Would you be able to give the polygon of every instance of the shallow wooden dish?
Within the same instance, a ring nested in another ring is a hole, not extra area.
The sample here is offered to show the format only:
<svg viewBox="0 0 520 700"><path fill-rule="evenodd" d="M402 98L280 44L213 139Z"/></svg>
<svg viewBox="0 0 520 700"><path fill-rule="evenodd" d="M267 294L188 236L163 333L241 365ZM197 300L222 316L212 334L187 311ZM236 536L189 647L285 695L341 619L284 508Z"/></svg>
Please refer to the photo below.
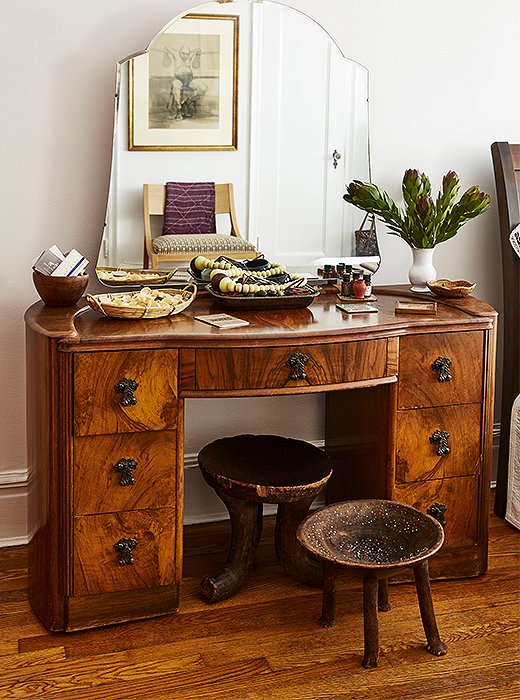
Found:
<svg viewBox="0 0 520 700"><path fill-rule="evenodd" d="M426 282L429 289L436 295L440 297L453 298L461 298L467 296L473 292L476 286L477 285L466 280L457 280L439 279Z"/></svg>
<svg viewBox="0 0 520 700"><path fill-rule="evenodd" d="M173 296L180 295L183 300L177 304L172 304L168 303L161 307L137 305L122 306L113 302L125 298L138 296L139 292L114 293L97 295L87 295L86 299L88 304L93 310L97 311L105 316L117 318L130 319L149 319L163 317L180 313L188 307L193 301L196 295L196 287L193 283L181 290L175 289L166 289L152 290L156 299L161 299L166 293Z"/></svg>

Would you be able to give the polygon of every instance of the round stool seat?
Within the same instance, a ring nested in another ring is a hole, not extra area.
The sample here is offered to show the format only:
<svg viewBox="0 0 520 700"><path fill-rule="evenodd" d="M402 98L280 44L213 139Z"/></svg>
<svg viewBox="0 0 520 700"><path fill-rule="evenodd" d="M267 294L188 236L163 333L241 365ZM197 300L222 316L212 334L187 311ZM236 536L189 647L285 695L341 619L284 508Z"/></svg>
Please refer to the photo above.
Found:
<svg viewBox="0 0 520 700"><path fill-rule="evenodd" d="M322 566L308 555L296 540L296 529L307 514L313 501L327 482L332 472L326 454L318 448L306 442L274 435L253 435L247 434L218 439L205 446L197 456L202 476L224 503L229 513L231 526L231 539L228 557L223 567L213 575L205 577L201 582L201 594L206 601L215 602L229 597L238 591L252 569L263 525L263 503L277 504L275 543L277 557L284 571L298 580L313 585L322 585Z"/></svg>
<svg viewBox="0 0 520 700"><path fill-rule="evenodd" d="M370 499L333 504L312 514L300 525L297 536L302 544L319 559L350 567L379 568L410 566L433 555L443 545L444 531L439 522L432 517L404 504L386 500Z"/></svg>
<svg viewBox="0 0 520 700"><path fill-rule="evenodd" d="M237 435L216 440L205 446L198 455L199 464L205 479L211 485L231 494L236 497L263 502L279 503L299 500L302 496L311 497L319 492L326 483L331 473L328 458L322 450L304 441L273 435Z"/></svg>

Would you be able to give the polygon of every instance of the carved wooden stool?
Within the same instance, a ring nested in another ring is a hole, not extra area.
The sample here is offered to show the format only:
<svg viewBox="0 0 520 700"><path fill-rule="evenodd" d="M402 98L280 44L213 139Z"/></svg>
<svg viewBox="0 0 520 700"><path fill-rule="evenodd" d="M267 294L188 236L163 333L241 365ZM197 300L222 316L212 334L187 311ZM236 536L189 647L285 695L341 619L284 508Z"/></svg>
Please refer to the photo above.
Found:
<svg viewBox="0 0 520 700"><path fill-rule="evenodd" d="M363 666L367 668L377 666L379 642L377 610L385 611L391 609L388 600L388 578L396 574L404 567L413 568L422 622L427 639L427 651L436 656L445 655L447 647L440 639L434 613L429 576L428 558L440 549L444 540L443 528L437 520L409 506L391 501L374 499L336 503L312 514L297 528L297 539L310 554L323 564L323 593L321 625L327 628L335 623L335 579L337 570L344 569L363 578L364 650Z"/></svg>
<svg viewBox="0 0 520 700"><path fill-rule="evenodd" d="M322 564L309 557L296 538L296 529L307 514L311 503L327 482L331 473L328 458L322 450L303 441L270 435L239 435L217 440L205 446L198 455L199 466L206 482L212 486L229 511L231 526L231 541L227 562L218 572L201 580L201 591L205 601L214 602L230 597L238 591L253 567L256 551L262 530L263 503L278 503L275 536L277 558L286 573L309 585L322 586Z"/></svg>

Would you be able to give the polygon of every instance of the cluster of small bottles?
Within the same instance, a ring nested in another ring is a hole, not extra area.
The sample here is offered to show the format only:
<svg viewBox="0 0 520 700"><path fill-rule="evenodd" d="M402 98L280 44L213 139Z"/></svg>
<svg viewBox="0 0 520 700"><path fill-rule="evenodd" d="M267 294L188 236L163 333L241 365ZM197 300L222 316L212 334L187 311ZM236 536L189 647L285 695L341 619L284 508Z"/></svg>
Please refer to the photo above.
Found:
<svg viewBox="0 0 520 700"><path fill-rule="evenodd" d="M354 269L352 265L343 263L339 263L335 266L331 265L324 265L323 274L324 278L336 278L340 284L340 296L345 297L352 297L359 299L370 298L372 295L372 282L370 273L364 273L362 270Z"/></svg>

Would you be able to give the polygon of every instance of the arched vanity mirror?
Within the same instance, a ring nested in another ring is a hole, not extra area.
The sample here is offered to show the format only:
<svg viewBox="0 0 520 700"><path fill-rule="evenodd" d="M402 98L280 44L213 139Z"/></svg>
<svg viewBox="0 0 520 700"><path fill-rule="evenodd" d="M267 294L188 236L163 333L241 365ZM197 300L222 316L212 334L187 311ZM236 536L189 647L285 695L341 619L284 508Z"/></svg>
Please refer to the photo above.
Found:
<svg viewBox="0 0 520 700"><path fill-rule="evenodd" d="M293 267L306 267L337 259L365 264L374 271L380 263L376 236L361 212L343 201L345 185L353 179L370 180L368 116L368 72L362 65L345 58L332 38L313 19L287 6L268 0L239 0L204 4L173 20L156 35L146 50L118 64L112 169L105 227L97 264L98 268L143 268L143 183L163 184L170 181L233 183L237 219L242 235L268 258ZM181 109L177 102L180 89L191 95Z"/></svg>

